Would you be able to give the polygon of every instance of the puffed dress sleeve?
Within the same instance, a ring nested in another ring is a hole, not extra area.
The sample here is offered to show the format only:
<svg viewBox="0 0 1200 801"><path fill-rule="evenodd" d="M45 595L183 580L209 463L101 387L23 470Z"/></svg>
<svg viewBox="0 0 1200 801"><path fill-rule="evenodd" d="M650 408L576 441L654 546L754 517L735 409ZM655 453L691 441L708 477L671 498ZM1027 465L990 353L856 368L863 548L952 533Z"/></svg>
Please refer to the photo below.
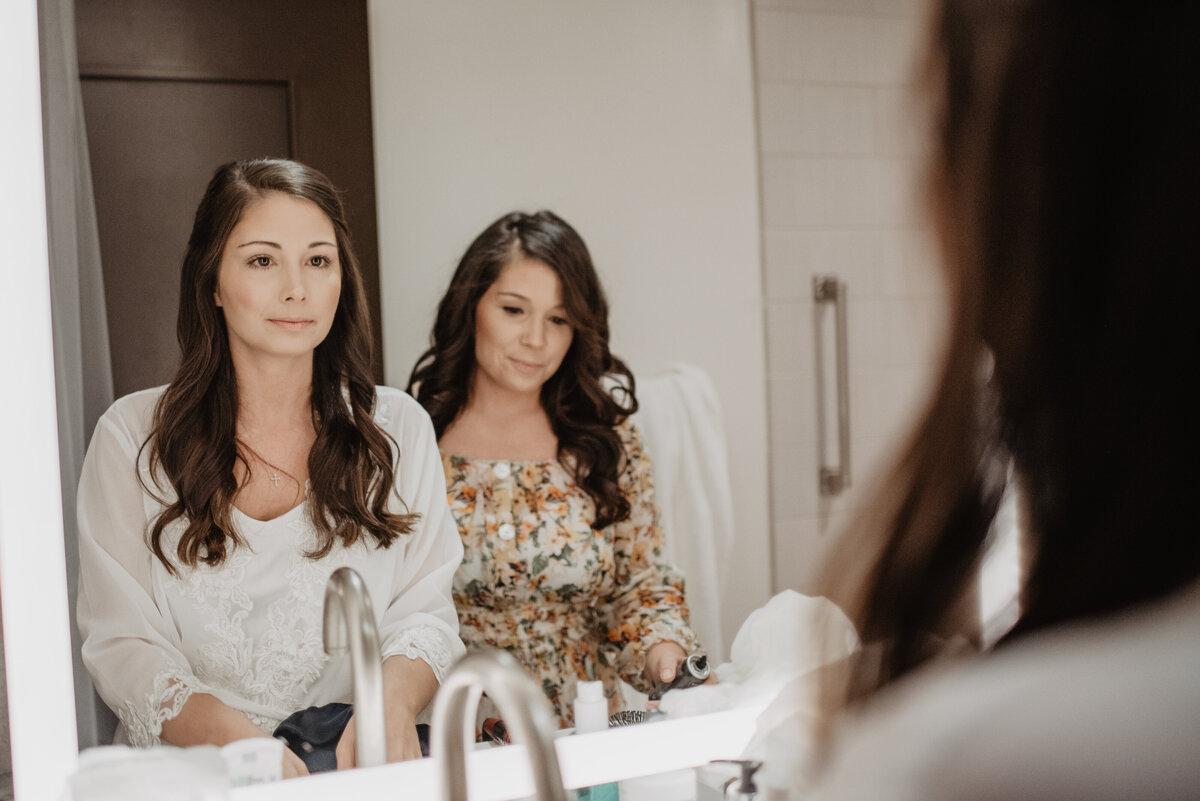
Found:
<svg viewBox="0 0 1200 801"><path fill-rule="evenodd" d="M631 505L631 517L613 525L614 577L616 588L603 607L608 641L618 648L617 666L620 677L639 691L647 693L652 689L643 674L646 651L657 642L677 642L688 654L700 648L699 639L690 626L682 572L662 562L663 536L655 494L653 467L635 426L626 421L619 427L626 458L619 480L620 487Z"/></svg>
<svg viewBox="0 0 1200 801"><path fill-rule="evenodd" d="M115 403L99 421L84 461L77 497L80 560L77 617L82 640L82 658L102 699L116 713L132 746L149 747L158 743L163 723L177 716L191 693L208 690L193 674L180 648L178 629L171 618L165 597L155 586L153 556L146 544L147 520L146 495L138 479L138 453L144 438L151 406L145 403L145 392Z"/></svg>
<svg viewBox="0 0 1200 801"><path fill-rule="evenodd" d="M395 571L390 602L381 616L380 633L383 658L401 655L427 662L440 683L453 663L466 652L458 633L459 624L451 590L452 579L463 557L463 545L447 504L445 477L432 423L426 411L407 394L382 388L375 417L393 436L400 448L393 505L395 511L415 512L420 515L413 532L392 548L402 557Z"/></svg>

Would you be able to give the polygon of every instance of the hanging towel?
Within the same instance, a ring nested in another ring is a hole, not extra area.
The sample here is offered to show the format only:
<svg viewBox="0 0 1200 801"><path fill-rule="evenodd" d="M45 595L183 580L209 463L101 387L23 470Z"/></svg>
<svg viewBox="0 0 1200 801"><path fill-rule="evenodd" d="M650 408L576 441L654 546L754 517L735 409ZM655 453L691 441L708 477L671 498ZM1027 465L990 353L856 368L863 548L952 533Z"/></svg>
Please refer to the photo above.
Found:
<svg viewBox="0 0 1200 801"><path fill-rule="evenodd" d="M637 383L639 410L633 417L654 465L657 499L661 511L667 561L684 572L692 625L714 663L725 658L725 641L721 631L722 588L734 538L732 495L722 414L715 389L708 375L700 367L678 363L665 372Z"/></svg>

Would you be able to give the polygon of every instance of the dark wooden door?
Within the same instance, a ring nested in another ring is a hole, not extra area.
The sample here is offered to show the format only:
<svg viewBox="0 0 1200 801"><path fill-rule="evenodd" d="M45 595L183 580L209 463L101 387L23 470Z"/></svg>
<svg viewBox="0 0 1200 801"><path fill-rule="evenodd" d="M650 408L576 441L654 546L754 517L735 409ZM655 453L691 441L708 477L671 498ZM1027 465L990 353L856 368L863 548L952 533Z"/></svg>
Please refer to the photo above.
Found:
<svg viewBox="0 0 1200 801"><path fill-rule="evenodd" d="M267 156L291 157L321 170L343 191L374 324L376 381L382 378L378 261L366 0L75 0L78 52L98 220L116 395L168 382L179 359L174 330L179 290L179 269L197 202L216 167L230 160Z"/></svg>

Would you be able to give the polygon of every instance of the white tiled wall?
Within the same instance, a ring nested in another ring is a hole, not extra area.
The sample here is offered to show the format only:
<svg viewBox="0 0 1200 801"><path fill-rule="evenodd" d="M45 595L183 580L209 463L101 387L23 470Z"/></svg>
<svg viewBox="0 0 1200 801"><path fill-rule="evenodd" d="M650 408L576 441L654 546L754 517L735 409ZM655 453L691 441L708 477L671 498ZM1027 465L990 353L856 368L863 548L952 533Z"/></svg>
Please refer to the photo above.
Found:
<svg viewBox="0 0 1200 801"><path fill-rule="evenodd" d="M935 362L943 315L939 281L915 183L919 158L914 95L911 86L923 31L924 0L757 0L753 5L761 171L774 568L775 589L791 588L813 593L820 561L835 532L865 498L864 490L916 413ZM812 299L812 277L834 273L847 287L852 489L832 499L820 496L817 483L822 425L827 443L836 442L835 418L829 397L818 398L816 311Z"/></svg>

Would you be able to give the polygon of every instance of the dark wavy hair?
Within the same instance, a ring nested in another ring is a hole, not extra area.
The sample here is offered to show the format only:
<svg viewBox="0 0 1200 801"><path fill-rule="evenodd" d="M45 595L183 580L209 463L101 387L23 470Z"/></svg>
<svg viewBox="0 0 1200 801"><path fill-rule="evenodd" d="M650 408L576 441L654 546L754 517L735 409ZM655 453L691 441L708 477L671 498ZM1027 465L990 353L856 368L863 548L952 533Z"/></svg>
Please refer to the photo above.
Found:
<svg viewBox="0 0 1200 801"><path fill-rule="evenodd" d="M595 530L629 518L631 505L620 490L618 479L625 460L617 425L637 410L634 377L625 364L609 352L608 305L587 248L579 234L559 216L545 210L534 213L511 212L492 223L472 242L461 259L439 306L431 337L432 346L416 361L407 388L431 415L437 436L441 437L466 404L475 363L475 318L479 301L505 266L521 255L543 262L557 273L562 285L563 302L573 333L573 341L557 372L542 386L541 401L558 441L558 459L574 471L575 480L591 497L596 507ZM610 392L604 381L615 380L616 386Z"/></svg>
<svg viewBox="0 0 1200 801"><path fill-rule="evenodd" d="M1200 24L1200 7L1192 3L1120 4L1054 0L944 0L935 21L924 85L932 104L933 146L928 185L941 240L951 311L950 339L938 386L898 465L878 499L879 516L854 530L829 577L844 584L847 564L859 561L862 593L850 609L864 640L880 646L875 664L859 663L849 694L863 696L941 653L926 634L970 634L977 625L960 603L971 596L1010 463L1027 518L1019 621L998 646L1065 622L1097 617L1162 597L1200 578L1200 544L1190 503L1196 480L1195 397L1178 383L1200 349L1194 306L1200 287L1195 241L1194 194L1200 183L1200 126L1191 109L1200 62L1190 56Z"/></svg>
<svg viewBox="0 0 1200 801"><path fill-rule="evenodd" d="M311 559L328 555L336 540L350 546L366 534L383 548L411 529L418 515L390 513L387 507L394 488L393 451L397 443L375 423L372 413L376 398L371 369L371 329L362 278L338 192L323 174L305 165L285 160L264 159L229 163L217 169L197 209L182 268L177 333L181 356L177 371L156 405L151 434L143 445L154 480L165 477L176 495L151 525L148 538L151 550L170 572L177 571L163 546L164 530L177 519L187 521L174 553L181 565L220 565L233 547L245 545L231 520L231 508L238 488L233 467L239 460L248 471L249 463L236 445L238 393L223 314L213 298L225 242L248 206L274 191L313 202L333 223L342 275L340 298L330 332L313 353L312 410L316 438L308 457L308 513L319 537Z"/></svg>

